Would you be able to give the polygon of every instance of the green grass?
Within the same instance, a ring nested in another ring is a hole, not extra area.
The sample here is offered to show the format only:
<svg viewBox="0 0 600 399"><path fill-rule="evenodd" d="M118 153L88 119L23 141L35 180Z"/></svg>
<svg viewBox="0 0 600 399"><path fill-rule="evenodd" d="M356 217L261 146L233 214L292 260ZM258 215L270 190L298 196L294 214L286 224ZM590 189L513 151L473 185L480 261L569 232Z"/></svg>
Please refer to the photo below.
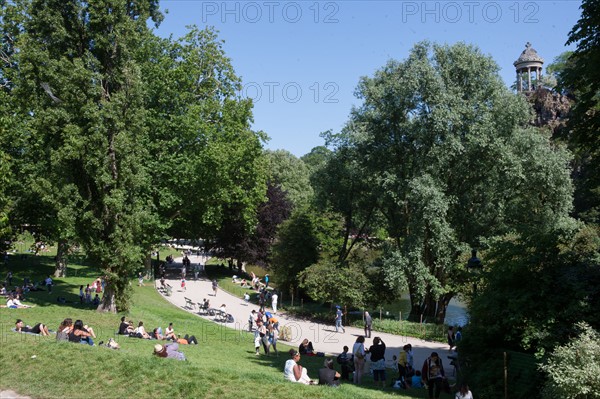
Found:
<svg viewBox="0 0 600 399"><path fill-rule="evenodd" d="M254 356L253 338L249 333L232 330L204 320L169 303L150 286L137 287L133 280L133 307L126 317L135 321L143 320L148 330L158 326L166 327L169 322L173 322L177 333L196 335L200 345L181 347L189 361L183 362L152 357L152 347L157 342L124 337L117 338L122 348L116 351L101 347L56 342L54 337L41 337L10 332L16 318L21 318L29 325L42 321L54 330L65 317L80 319L94 328L98 337L95 342L113 337L121 315L99 313L89 307L78 304L78 286L92 281L100 272L89 266L71 263L68 278L57 280L53 295L43 291L31 293L26 303L37 305L30 309L0 309L0 331L2 343L0 354L0 389L9 389L37 398L55 398L92 396L102 398L238 398L254 396L266 389L278 397L295 398L344 398L348 397L381 398L391 395L400 398L426 398L425 390L398 391L387 388L383 391L373 388L371 377L365 376L363 386L358 387L348 383L337 389L323 387L303 386L284 381L282 372L289 348L279 342L280 357ZM45 276L53 271L52 254L24 259L11 259L10 266L17 277L14 281L19 282L25 275ZM302 364L307 367L312 378L316 378L323 358L302 358ZM56 296L66 297L68 304L56 304ZM4 277L7 268L3 267L0 271Z"/></svg>

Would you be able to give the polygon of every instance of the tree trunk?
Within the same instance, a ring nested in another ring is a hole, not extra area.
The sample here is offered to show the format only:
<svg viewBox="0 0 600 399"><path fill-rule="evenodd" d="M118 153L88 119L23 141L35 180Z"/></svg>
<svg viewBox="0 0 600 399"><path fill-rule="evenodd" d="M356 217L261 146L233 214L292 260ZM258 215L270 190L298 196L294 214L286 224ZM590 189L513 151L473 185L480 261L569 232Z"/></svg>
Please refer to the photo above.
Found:
<svg viewBox="0 0 600 399"><path fill-rule="evenodd" d="M107 283L102 299L97 309L98 312L104 312L117 313L117 310L114 290L111 284Z"/></svg>
<svg viewBox="0 0 600 399"><path fill-rule="evenodd" d="M452 293L447 293L440 298L437 303L437 311L435 319L435 323L438 324L444 324L445 320L445 317L450 300L453 298L454 294Z"/></svg>
<svg viewBox="0 0 600 399"><path fill-rule="evenodd" d="M66 277L67 265L66 256L68 248L67 241L63 239L59 239L57 247L57 251L55 267L54 277L58 278L62 278Z"/></svg>
<svg viewBox="0 0 600 399"><path fill-rule="evenodd" d="M146 279L150 279L152 276L152 264L151 253L147 253L144 259L144 266L146 273Z"/></svg>

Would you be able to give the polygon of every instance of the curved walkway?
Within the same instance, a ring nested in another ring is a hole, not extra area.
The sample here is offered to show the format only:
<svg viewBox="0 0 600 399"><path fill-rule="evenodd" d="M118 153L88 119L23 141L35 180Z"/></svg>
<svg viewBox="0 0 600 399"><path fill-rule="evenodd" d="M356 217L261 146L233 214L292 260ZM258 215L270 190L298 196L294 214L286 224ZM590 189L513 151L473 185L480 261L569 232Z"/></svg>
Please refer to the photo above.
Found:
<svg viewBox="0 0 600 399"><path fill-rule="evenodd" d="M166 279L167 283L172 286L172 295L163 297L178 307L212 321L214 317L198 314L198 308L191 309L186 306L186 298L190 299L196 304L205 298L209 299L211 308L219 308L222 304L226 305L227 313L233 315L234 323L220 323L239 332L248 331L248 319L252 309L258 310L258 305L245 303L244 300L220 289L214 297L211 282L204 274L196 281L186 279L186 291L181 290L180 280ZM276 316L282 326L290 326L292 333L292 341L281 341L296 348L304 338L308 338L313 344L316 351L323 352L334 355L341 353L344 345L351 349L357 337L364 334L364 330L353 327L345 327L345 333L336 333L332 314L332 323L327 325L295 318L280 312ZM452 369L450 365L448 345L436 342L425 341L417 338L395 335L379 332L372 332L371 339L366 338L365 347L369 347L372 343L372 338L376 336L380 337L386 345L386 360L390 361L393 355L398 356L404 345L409 343L413 346L414 362L415 368L420 370L425 359L435 350L443 361L447 376L452 376ZM253 337L246 334L240 334L243 342L253 349ZM200 257L194 255L189 258L192 263L200 263ZM176 258L175 262L181 270L181 258Z"/></svg>

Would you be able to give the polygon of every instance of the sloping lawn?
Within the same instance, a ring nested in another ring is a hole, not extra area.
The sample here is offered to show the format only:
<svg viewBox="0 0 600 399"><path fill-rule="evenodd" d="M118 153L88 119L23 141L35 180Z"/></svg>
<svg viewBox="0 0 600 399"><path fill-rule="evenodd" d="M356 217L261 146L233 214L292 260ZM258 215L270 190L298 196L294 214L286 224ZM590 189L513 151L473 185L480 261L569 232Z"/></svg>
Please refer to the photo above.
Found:
<svg viewBox="0 0 600 399"><path fill-rule="evenodd" d="M57 280L52 294L42 291L30 293L26 303L37 305L30 309L0 309L1 346L0 353L0 389L13 389L19 393L37 398L91 397L100 398L243 398L267 395L288 398L379 398L392 396L400 398L427 398L425 390L398 391L388 388L384 391L373 388L371 379L366 375L362 388L345 383L340 389L315 386L304 386L284 381L282 372L289 348L279 343L280 357L255 356L252 337L249 333L232 330L202 319L172 305L163 299L150 284L140 288L134 279L133 310L124 316L136 323L141 319L149 332L156 326L166 327L172 321L178 333L196 335L200 345L180 346L189 361L184 362L153 357L152 352L155 341L123 337L116 337L122 349L114 350L102 347L56 342L54 337L41 337L11 332L17 318L22 318L29 326L41 321L55 330L63 318L81 319L95 329L98 342L114 337L121 315L97 313L91 306L79 304L78 292L80 284L91 283L98 273L89 266L78 264L70 267L68 275L75 276ZM26 276L45 276L53 271L51 255L11 260L10 265L18 284ZM322 365L323 358L302 358L302 364L307 367L312 378L317 378L317 371ZM56 303L57 296L65 297L67 304ZM0 272L4 277L8 268L2 267Z"/></svg>

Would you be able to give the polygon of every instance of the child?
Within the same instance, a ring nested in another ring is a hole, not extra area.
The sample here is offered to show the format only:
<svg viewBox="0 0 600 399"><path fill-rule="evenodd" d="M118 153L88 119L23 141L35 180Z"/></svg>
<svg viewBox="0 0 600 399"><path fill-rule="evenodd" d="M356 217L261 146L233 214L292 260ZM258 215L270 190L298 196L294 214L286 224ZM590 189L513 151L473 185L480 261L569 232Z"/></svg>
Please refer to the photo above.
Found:
<svg viewBox="0 0 600 399"><path fill-rule="evenodd" d="M245 293L244 296L244 300L247 304L249 302L250 298L250 297L248 293Z"/></svg>
<svg viewBox="0 0 600 399"><path fill-rule="evenodd" d="M411 379L411 384L413 388L423 388L422 380L421 375L421 371L417 370L416 369L415 374Z"/></svg>
<svg viewBox="0 0 600 399"><path fill-rule="evenodd" d="M181 285L181 289L182 287L183 291L186 291L186 282L185 278L182 278Z"/></svg>

